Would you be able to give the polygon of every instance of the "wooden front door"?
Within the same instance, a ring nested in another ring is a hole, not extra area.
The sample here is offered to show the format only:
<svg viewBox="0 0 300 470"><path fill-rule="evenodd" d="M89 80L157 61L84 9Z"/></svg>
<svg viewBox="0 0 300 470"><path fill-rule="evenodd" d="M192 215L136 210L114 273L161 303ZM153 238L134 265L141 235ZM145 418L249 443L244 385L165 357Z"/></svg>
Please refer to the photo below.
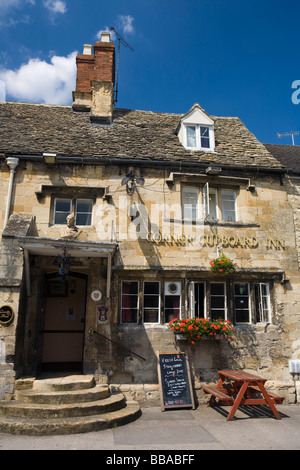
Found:
<svg viewBox="0 0 300 470"><path fill-rule="evenodd" d="M86 299L86 277L78 274L72 273L67 279L63 280L57 276L55 277L46 276L45 285L44 311L41 332L42 338L42 370L82 370L84 334L85 311Z"/></svg>

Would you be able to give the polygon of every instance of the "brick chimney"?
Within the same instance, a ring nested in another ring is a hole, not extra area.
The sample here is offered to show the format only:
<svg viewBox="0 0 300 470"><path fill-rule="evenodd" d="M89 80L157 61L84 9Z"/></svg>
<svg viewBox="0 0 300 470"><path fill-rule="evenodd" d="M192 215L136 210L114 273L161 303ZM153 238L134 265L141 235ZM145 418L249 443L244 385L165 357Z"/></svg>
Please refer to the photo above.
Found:
<svg viewBox="0 0 300 470"><path fill-rule="evenodd" d="M110 40L110 33L104 31L101 35L101 41L94 43L94 54L92 54L92 45L84 45L83 54L78 54L76 60L77 67L76 90L73 94L73 111L90 111L91 121L111 122L114 105L115 62L115 46Z"/></svg>

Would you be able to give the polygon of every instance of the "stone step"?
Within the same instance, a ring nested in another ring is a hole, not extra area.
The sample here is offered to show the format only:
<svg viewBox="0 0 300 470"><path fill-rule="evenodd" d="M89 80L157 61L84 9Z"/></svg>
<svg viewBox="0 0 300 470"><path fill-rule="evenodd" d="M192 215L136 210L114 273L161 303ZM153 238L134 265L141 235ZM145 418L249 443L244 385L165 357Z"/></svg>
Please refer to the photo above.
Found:
<svg viewBox="0 0 300 470"><path fill-rule="evenodd" d="M93 376L74 375L69 376L34 378L24 378L19 381L15 391L13 400L0 402L0 432L14 434L39 435L71 434L95 431L125 424L138 418L140 414L140 408L137 402L127 402L124 394L119 391L112 393L108 385L96 385Z"/></svg>
<svg viewBox="0 0 300 470"><path fill-rule="evenodd" d="M122 409L98 415L66 418L61 418L45 419L39 418L32 419L8 416L0 416L0 432L18 435L57 435L81 433L97 431L126 424L135 420L140 416L140 408L137 402L127 402L126 406Z"/></svg>
<svg viewBox="0 0 300 470"><path fill-rule="evenodd" d="M126 401L124 396L121 392L102 399L89 402L58 404L46 404L16 401L4 401L0 402L0 416L8 416L26 418L48 419L98 415L118 410L126 406Z"/></svg>
<svg viewBox="0 0 300 470"><path fill-rule="evenodd" d="M86 389L60 391L52 391L36 389L35 388L28 390L17 390L15 393L15 398L17 401L21 401L25 403L54 404L80 403L85 402L89 402L97 400L100 400L109 396L109 387L106 385L97 385L92 388Z"/></svg>
<svg viewBox="0 0 300 470"><path fill-rule="evenodd" d="M50 377L38 378L34 380L32 388L35 390L54 391L63 391L80 390L87 389L91 388L95 386L95 380L93 375L70 375L68 376L54 377Z"/></svg>

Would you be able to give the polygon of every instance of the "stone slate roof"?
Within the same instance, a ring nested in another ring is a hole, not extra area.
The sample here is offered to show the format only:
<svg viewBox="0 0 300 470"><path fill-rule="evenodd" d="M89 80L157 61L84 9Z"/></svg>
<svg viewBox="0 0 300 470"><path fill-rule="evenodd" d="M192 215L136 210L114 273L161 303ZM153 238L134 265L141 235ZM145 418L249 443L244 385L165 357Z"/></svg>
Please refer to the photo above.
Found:
<svg viewBox="0 0 300 470"><path fill-rule="evenodd" d="M300 172L300 146L271 144L265 144L265 146L270 153L279 161L286 167L293 172L298 173Z"/></svg>
<svg viewBox="0 0 300 470"><path fill-rule="evenodd" d="M183 161L194 162L207 162L211 164L243 166L258 166L272 168L281 168L282 164L273 156L267 150L244 125L237 117L220 117L210 116L214 122L216 147L214 153L197 151L192 152L185 150L175 134L181 119L184 115L120 109L115 109L112 126L91 125L89 113L77 113L73 111L71 106L51 105L10 102L0 103L0 152L7 154L22 155L40 155L44 152L52 152L60 156L100 157L115 158Z"/></svg>

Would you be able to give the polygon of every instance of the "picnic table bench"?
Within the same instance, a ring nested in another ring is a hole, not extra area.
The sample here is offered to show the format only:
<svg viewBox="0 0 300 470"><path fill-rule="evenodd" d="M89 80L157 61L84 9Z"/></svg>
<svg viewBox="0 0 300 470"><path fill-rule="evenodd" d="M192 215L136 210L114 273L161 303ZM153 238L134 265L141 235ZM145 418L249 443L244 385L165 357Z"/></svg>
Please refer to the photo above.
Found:
<svg viewBox="0 0 300 470"><path fill-rule="evenodd" d="M225 405L233 405L228 415L227 420L232 420L238 407L242 405L256 405L265 404L270 407L276 419L281 419L280 415L274 405L283 403L283 398L267 391L264 386L266 379L260 376L240 370L235 371L227 370L218 371L220 377L216 387L206 386L202 386L203 391L211 396L207 406L213 406L217 398L220 404ZM231 381L230 385L224 386L224 381L227 379ZM261 394L263 397L257 397L257 394Z"/></svg>

